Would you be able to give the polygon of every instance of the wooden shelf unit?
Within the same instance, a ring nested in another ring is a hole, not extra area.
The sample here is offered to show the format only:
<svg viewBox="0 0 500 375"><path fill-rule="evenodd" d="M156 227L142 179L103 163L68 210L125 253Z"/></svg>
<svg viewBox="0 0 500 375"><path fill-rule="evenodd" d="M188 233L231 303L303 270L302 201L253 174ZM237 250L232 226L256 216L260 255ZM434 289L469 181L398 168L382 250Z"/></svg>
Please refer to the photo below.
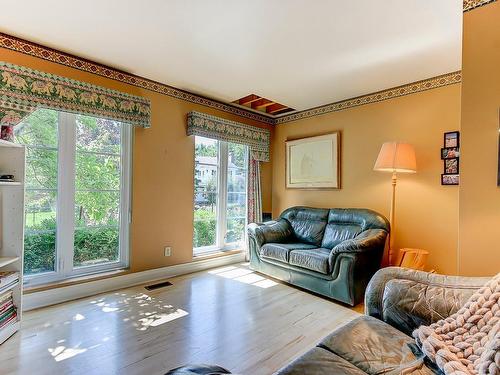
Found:
<svg viewBox="0 0 500 375"><path fill-rule="evenodd" d="M25 191L24 187L25 173L25 150L24 146L3 140L0 140L0 174L11 174L15 176L15 181L0 181L0 272L9 271L14 271L19 273L19 282L3 290L0 293L0 296L12 290L14 303L17 309L17 319L0 329L0 345L20 329L22 318L23 259L24 245L24 197Z"/></svg>

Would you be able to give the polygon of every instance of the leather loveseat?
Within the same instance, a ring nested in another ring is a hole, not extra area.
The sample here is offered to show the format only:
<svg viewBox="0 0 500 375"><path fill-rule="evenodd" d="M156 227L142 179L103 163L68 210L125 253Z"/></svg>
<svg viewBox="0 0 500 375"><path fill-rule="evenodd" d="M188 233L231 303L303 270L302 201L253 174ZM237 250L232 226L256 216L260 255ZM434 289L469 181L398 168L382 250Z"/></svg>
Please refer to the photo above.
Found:
<svg viewBox="0 0 500 375"><path fill-rule="evenodd" d="M297 286L354 306L362 301L367 283L375 272L379 269L389 228L389 224L386 218L376 212L366 209L325 209L305 207L293 207L284 211L277 220L261 224L250 224L248 229L250 260L250 268Z"/></svg>

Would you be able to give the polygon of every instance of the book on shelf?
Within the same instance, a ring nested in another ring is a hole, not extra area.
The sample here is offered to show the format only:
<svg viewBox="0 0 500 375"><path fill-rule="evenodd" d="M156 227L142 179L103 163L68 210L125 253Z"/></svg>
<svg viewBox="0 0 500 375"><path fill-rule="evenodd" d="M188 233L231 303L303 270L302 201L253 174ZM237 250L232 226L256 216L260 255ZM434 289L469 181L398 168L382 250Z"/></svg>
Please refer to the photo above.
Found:
<svg viewBox="0 0 500 375"><path fill-rule="evenodd" d="M4 294L0 295L0 305L1 305L5 302L9 300L10 299L11 301L13 297L13 293L11 289L9 292Z"/></svg>
<svg viewBox="0 0 500 375"><path fill-rule="evenodd" d="M13 306L14 306L12 298L11 298L0 304L0 314L2 314L12 307Z"/></svg>
<svg viewBox="0 0 500 375"><path fill-rule="evenodd" d="M19 273L14 271L8 271L6 272L0 272L0 289L7 285L7 284L11 284L14 280L15 281L19 280Z"/></svg>
<svg viewBox="0 0 500 375"><path fill-rule="evenodd" d="M16 284L19 280L19 274L18 272L14 272L8 271L10 272L0 272L0 294L4 291L9 289L12 285Z"/></svg>
<svg viewBox="0 0 500 375"><path fill-rule="evenodd" d="M9 292L0 297L0 329L4 328L11 323L17 320L17 309L14 304L12 291Z"/></svg>

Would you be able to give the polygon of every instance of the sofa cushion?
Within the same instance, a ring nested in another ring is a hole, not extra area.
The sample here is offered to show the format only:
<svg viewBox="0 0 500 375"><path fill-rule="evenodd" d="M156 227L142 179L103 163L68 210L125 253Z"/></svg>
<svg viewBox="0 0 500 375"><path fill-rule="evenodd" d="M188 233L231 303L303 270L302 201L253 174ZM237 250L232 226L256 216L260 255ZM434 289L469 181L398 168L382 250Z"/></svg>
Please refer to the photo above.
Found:
<svg viewBox="0 0 500 375"><path fill-rule="evenodd" d="M306 353L292 362L274 374L277 375L314 375L341 374L365 375L367 374L333 353L323 348L316 347Z"/></svg>
<svg viewBox="0 0 500 375"><path fill-rule="evenodd" d="M328 223L325 229L325 231L321 246L324 248L327 248L331 249L340 243L346 240L353 239L359 234L361 233L361 227L356 224L346 224Z"/></svg>
<svg viewBox="0 0 500 375"><path fill-rule="evenodd" d="M322 273L327 274L331 272L329 265L329 258L331 251L330 249L318 248L308 250L296 249L290 251L289 258L289 264L293 265L310 270Z"/></svg>
<svg viewBox="0 0 500 375"><path fill-rule="evenodd" d="M281 218L285 219L289 222L293 229L297 242L302 242L312 244L319 248L322 241L326 224L329 211L328 209L323 209L304 207L294 207L284 211L281 215Z"/></svg>
<svg viewBox="0 0 500 375"><path fill-rule="evenodd" d="M266 258L276 260L283 262L288 263L289 259L289 251L296 249L311 249L315 247L315 246L309 244L299 243L268 243L263 245L260 251L261 258Z"/></svg>
<svg viewBox="0 0 500 375"><path fill-rule="evenodd" d="M382 216L373 211L366 209L330 209L328 214L327 223L321 245L322 247L331 249L340 243L346 240L353 239L362 232L369 229L383 229L388 231L388 224L386 219Z"/></svg>
<svg viewBox="0 0 500 375"><path fill-rule="evenodd" d="M391 326L375 318L368 316L361 316L338 329L322 340L319 346L331 351L365 372L369 374L380 374L385 373L398 374L402 373L417 374L436 374L437 370L432 369L424 363L424 356L415 344L414 340Z"/></svg>

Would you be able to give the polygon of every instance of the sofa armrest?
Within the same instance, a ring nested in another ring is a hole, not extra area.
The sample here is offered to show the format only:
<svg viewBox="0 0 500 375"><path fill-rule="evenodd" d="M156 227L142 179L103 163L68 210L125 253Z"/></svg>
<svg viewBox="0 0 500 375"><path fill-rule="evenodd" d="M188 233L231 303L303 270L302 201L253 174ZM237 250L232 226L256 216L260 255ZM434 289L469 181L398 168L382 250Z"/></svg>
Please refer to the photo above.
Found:
<svg viewBox="0 0 500 375"><path fill-rule="evenodd" d="M357 253L366 251L375 248L384 248L387 235L386 231L382 229L370 229L362 232L356 237L353 239L347 240L340 243L332 249L331 256L336 254L348 252L353 253Z"/></svg>
<svg viewBox="0 0 500 375"><path fill-rule="evenodd" d="M282 243L289 241L293 238L293 230L290 224L285 219L281 219L277 221L271 221L261 224L253 223L248 225L248 234L249 238L253 239L259 247L269 242Z"/></svg>
<svg viewBox="0 0 500 375"><path fill-rule="evenodd" d="M471 295L487 282L490 278L449 276L440 275L397 267L389 267L380 270L374 275L368 285L365 296L365 313L384 321L409 335L415 329L421 325L428 325L451 315L464 305Z"/></svg>

